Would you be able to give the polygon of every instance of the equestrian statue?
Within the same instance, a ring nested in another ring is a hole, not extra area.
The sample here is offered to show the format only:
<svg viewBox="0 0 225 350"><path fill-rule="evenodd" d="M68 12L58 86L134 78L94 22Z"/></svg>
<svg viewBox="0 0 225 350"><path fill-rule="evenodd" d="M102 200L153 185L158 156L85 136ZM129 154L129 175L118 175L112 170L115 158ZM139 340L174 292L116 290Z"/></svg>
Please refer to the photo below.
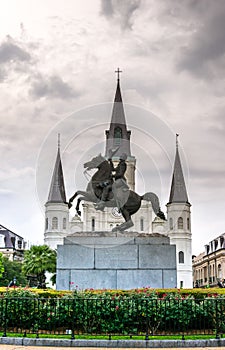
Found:
<svg viewBox="0 0 225 350"><path fill-rule="evenodd" d="M116 153L117 149L115 151L110 150L108 160L100 154L84 164L86 172L93 169L97 169L88 184L86 191L82 191L78 190L69 200L68 207L72 208L72 203L77 196L79 196L77 200L76 209L77 214L81 216L80 205L81 200L95 203L95 209L103 211L105 207L117 207L119 212L120 212L125 220L125 222L115 228L111 231L123 231L133 226L133 222L131 216L139 210L142 200L150 201L155 214L161 219L165 220L165 215L161 210L159 204L159 200L156 194L149 192L141 196L129 189L124 176L127 168L126 162L127 156L124 152L121 154L117 167L114 167L112 160L112 156Z"/></svg>

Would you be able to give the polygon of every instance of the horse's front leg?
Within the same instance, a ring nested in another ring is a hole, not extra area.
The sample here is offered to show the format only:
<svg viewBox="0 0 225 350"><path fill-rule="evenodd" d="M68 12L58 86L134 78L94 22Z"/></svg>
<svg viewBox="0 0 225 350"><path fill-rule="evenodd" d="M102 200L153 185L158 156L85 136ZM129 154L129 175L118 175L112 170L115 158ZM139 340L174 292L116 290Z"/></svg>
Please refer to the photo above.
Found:
<svg viewBox="0 0 225 350"><path fill-rule="evenodd" d="M69 210L72 206L72 203L74 199L75 199L78 194L78 192L74 192L76 193L69 199L68 206Z"/></svg>
<svg viewBox="0 0 225 350"><path fill-rule="evenodd" d="M83 195L86 193L83 191L79 191L75 192L75 193L69 200L68 204L69 210L72 206L72 203L77 196L79 195Z"/></svg>
<svg viewBox="0 0 225 350"><path fill-rule="evenodd" d="M86 199L83 197L79 197L77 201L76 210L76 211L79 216L81 216L80 205L81 201Z"/></svg>

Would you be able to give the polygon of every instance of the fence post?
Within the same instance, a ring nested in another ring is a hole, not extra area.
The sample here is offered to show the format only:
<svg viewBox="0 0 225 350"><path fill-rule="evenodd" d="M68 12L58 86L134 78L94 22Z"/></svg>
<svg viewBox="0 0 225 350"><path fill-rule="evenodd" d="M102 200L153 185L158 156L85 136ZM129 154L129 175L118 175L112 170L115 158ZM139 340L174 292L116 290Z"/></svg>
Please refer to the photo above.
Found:
<svg viewBox="0 0 225 350"><path fill-rule="evenodd" d="M182 340L185 340L184 333L185 326L184 325L184 304L183 306L184 302L184 299L181 299L182 305Z"/></svg>
<svg viewBox="0 0 225 350"><path fill-rule="evenodd" d="M75 338L74 329L75 329L74 325L75 319L75 301L73 297L72 302L72 330L71 339L74 340Z"/></svg>
<svg viewBox="0 0 225 350"><path fill-rule="evenodd" d="M140 301L145 301L145 305L146 317L146 331L145 340L149 340L148 327L148 322L149 324L148 317L148 307L147 300L143 300L143 299ZM152 305L151 306L152 308Z"/></svg>
<svg viewBox="0 0 225 350"><path fill-rule="evenodd" d="M219 339L220 338L219 333L219 319L218 306L218 302L217 298L215 299L216 305L215 304L216 310L216 339Z"/></svg>
<svg viewBox="0 0 225 350"><path fill-rule="evenodd" d="M7 337L7 310L8 302L8 298L5 299L5 303L4 318L4 330L3 337Z"/></svg>
<svg viewBox="0 0 225 350"><path fill-rule="evenodd" d="M37 301L37 326L36 324L37 329L36 338L39 338L39 314L40 310L39 305L39 298L34 299Z"/></svg>

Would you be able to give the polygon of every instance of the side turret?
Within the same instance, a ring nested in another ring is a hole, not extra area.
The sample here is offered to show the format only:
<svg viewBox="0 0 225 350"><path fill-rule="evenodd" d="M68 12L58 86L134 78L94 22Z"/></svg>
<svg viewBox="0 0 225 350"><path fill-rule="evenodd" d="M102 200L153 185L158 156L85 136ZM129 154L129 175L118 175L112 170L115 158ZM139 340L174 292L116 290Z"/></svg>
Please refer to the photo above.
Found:
<svg viewBox="0 0 225 350"><path fill-rule="evenodd" d="M189 202L184 178L180 158L178 146L178 135L176 135L176 152L170 194L169 201L167 204L168 233L168 235L170 238L170 243L176 245L177 271L177 288L193 288L192 279L192 245L191 222L191 213L190 209L191 205Z"/></svg>
<svg viewBox="0 0 225 350"><path fill-rule="evenodd" d="M62 165L60 153L60 146L58 141L58 150L54 169L51 182L48 199L45 205L45 222L44 241L47 245L53 249L56 249L58 244L63 244L63 238L68 234L69 230L69 211L68 206L66 202L66 196L65 192L64 179Z"/></svg>

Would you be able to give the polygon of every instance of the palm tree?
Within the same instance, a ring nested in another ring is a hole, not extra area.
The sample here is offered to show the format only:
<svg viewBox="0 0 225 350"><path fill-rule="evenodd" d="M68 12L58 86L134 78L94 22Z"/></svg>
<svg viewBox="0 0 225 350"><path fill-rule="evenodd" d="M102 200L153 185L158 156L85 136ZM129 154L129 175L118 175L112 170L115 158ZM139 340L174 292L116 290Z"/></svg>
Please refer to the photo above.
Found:
<svg viewBox="0 0 225 350"><path fill-rule="evenodd" d="M29 250L25 251L23 266L23 271L26 275L37 279L37 284L39 288L46 288L46 286L45 279L46 281L45 273L48 272L52 273L56 273L56 251L51 249L46 245L41 245L39 246L32 246Z"/></svg>

